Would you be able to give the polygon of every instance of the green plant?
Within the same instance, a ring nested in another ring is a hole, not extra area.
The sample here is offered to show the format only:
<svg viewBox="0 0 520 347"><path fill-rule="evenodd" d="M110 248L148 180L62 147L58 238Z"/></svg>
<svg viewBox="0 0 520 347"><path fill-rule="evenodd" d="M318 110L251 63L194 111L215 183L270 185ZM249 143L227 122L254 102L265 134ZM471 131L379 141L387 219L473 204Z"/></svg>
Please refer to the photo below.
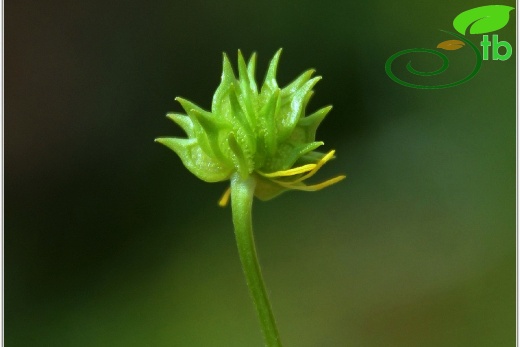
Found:
<svg viewBox="0 0 520 347"><path fill-rule="evenodd" d="M231 184L219 201L219 206L226 206L230 196L235 234L240 258L248 286L261 323L266 345L270 347L281 346L279 336L260 270L253 236L251 210L254 195L262 200L269 200L287 190L317 191L346 178L341 175L318 184L308 185L303 182L311 177L327 162L335 156L333 150L325 154L315 151L323 142L315 141L316 129L332 107L327 106L307 116L304 110L313 93L312 88L322 78L318 77L311 78L315 70L308 70L283 89L279 87L276 80L276 71L281 53L280 49L271 60L264 83L259 91L255 79L256 54L252 55L247 65L240 51L238 51L238 80L225 53L221 82L214 94L210 112L185 99L176 98L188 115L173 113L166 115L185 131L189 138L160 138L155 139L175 152L190 171L200 179L209 182L230 180Z"/></svg>

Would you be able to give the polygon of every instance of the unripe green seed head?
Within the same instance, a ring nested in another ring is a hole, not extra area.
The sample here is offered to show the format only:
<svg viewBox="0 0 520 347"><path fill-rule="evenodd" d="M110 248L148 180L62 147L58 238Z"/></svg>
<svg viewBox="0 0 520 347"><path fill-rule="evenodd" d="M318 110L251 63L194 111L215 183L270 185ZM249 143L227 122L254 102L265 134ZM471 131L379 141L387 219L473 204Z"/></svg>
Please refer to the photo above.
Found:
<svg viewBox="0 0 520 347"><path fill-rule="evenodd" d="M172 113L167 115L185 131L189 138L160 138L156 140L174 151L190 171L200 179L209 182L227 181L235 171L245 178L249 175L255 175L257 181L256 196L264 200L269 199L288 189L317 190L324 186L308 186L301 182L312 174L334 155L323 161L325 154L314 151L324 142L315 141L316 129L332 107L328 106L320 109L310 115L306 115L306 106L313 93L312 89L322 77L311 78L314 70L306 71L284 88L280 88L276 80L276 72L281 52L281 48L271 60L264 82L259 91L255 79L256 54L253 54L247 64L238 50L238 79L225 53L223 59L223 70L220 84L214 94L210 112L183 98L176 98L187 114ZM290 175L286 175L295 164L312 164L314 168ZM340 176L326 182L325 186L332 184L344 178ZM286 176L291 176L291 180L287 180Z"/></svg>

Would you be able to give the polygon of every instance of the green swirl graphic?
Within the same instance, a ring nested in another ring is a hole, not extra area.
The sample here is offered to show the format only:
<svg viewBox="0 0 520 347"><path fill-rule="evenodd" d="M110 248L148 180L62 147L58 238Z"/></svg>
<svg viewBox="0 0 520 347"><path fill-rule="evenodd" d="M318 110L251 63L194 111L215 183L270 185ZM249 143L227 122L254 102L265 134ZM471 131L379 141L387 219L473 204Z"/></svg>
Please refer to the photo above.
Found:
<svg viewBox="0 0 520 347"><path fill-rule="evenodd" d="M424 76L432 76L437 75L445 71L449 65L448 57L444 54L436 50L423 48L416 48L403 50L396 53L389 57L385 64L385 70L388 76L395 82L407 87L422 89L440 89L452 87L459 85L468 81L476 75L480 69L482 64L482 56L478 48L471 42L461 35L443 30L442 31L458 38L471 47L475 54L476 60L475 66L472 72L467 76L461 80L446 84L438 85L423 85L406 82L395 75L392 71L392 64L394 60L402 55L410 53L427 53L432 54L440 58L444 64L437 70L424 72L416 70L411 66L411 61L409 61L406 67L409 72L415 75Z"/></svg>

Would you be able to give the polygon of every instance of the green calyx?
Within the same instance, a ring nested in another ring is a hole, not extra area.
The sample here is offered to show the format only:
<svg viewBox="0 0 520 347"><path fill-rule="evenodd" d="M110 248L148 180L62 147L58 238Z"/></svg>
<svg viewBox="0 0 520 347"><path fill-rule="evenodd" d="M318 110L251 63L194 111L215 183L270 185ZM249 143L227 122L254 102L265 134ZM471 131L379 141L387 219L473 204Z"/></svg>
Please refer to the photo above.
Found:
<svg viewBox="0 0 520 347"><path fill-rule="evenodd" d="M312 77L313 70L306 71L284 88L280 88L276 80L276 73L281 52L281 48L271 60L264 83L259 90L255 80L256 54L253 53L247 65L239 49L238 54L238 79L225 53L223 57L223 70L220 84L214 94L210 112L185 99L176 98L187 114L170 113L166 116L182 127L189 138L161 138L155 139L174 151L190 171L200 179L209 182L227 181L235 171L244 179L253 174L258 182L255 195L263 200L269 199L288 189L316 190L324 187L306 186L302 181L317 171L316 166L321 167L332 155L322 163L325 154L314 151L324 142L315 141L316 129L332 107L327 106L307 116L305 108L313 93L312 89L322 77ZM295 164L304 165L308 170L291 170ZM338 176L329 185L345 177ZM287 172L297 172L291 176L284 173Z"/></svg>

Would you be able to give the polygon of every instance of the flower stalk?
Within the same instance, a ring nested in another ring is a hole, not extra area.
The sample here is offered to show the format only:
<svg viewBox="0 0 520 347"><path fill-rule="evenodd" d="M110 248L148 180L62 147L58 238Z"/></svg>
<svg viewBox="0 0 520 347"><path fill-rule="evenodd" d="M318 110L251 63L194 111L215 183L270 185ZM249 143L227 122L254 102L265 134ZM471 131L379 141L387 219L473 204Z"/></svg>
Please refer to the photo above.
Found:
<svg viewBox="0 0 520 347"><path fill-rule="evenodd" d="M276 324L262 276L256 250L252 226L252 205L256 182L254 177L250 176L244 179L237 173L231 177L231 204L234 228L238 251L246 281L260 322L266 346L271 347L280 347L282 346Z"/></svg>

